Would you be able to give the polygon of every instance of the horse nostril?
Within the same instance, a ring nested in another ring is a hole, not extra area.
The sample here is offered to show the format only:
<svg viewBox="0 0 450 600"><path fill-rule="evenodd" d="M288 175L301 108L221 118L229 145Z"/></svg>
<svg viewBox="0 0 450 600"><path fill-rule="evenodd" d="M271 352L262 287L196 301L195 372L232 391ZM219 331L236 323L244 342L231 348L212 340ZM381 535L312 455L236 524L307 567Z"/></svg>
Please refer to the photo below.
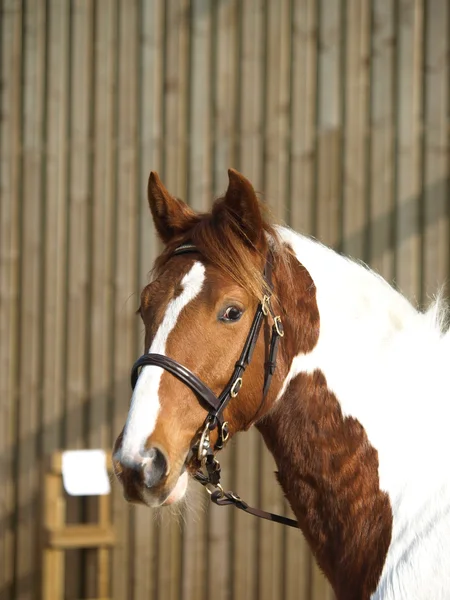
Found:
<svg viewBox="0 0 450 600"><path fill-rule="evenodd" d="M168 464L165 456L162 451L155 447L152 447L146 452L145 457L151 459L144 463L143 472L144 478L144 482L147 488L151 488L157 485L167 473Z"/></svg>

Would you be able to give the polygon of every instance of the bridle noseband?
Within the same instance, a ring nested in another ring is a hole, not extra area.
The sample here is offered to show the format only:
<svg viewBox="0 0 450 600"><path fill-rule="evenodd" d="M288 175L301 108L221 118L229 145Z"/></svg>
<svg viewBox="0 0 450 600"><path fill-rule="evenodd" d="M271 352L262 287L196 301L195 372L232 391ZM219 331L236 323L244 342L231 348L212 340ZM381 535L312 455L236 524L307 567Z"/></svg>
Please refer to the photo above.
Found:
<svg viewBox="0 0 450 600"><path fill-rule="evenodd" d="M271 297L273 292L272 275L273 256L270 250L264 268L264 278L266 286L266 293L257 308L243 348L229 381L218 397L196 374L177 361L162 354L150 353L142 355L134 364L131 371L131 388L135 388L142 366L156 366L166 370L192 390L199 399L208 409L208 414L203 425L201 433L191 449L195 453L205 472L198 471L193 477L206 487L211 496L211 500L219 505L233 504L238 508L260 517L297 527L297 522L250 507L232 492L225 492L220 485L220 465L214 452L222 449L229 436L228 424L224 419L223 413L230 400L237 397L242 387L244 373L252 358L264 318L271 314L273 321L268 357L265 365L264 382L260 406L248 426L256 421L264 405L276 367L276 358L280 339L285 335L280 316L274 314L271 303ZM174 251L173 255L199 252L193 244L183 244ZM210 442L210 432L218 428L218 435L213 449Z"/></svg>

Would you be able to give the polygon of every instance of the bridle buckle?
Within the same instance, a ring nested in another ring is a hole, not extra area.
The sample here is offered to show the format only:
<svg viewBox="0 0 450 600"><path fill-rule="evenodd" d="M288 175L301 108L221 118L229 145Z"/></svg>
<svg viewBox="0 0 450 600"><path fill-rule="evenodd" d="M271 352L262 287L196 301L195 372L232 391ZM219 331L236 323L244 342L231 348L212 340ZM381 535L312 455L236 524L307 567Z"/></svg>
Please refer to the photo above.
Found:
<svg viewBox="0 0 450 600"><path fill-rule="evenodd" d="M266 316L269 314L270 310L270 296L266 295L265 294L261 303L262 307L262 311L265 316Z"/></svg>
<svg viewBox="0 0 450 600"><path fill-rule="evenodd" d="M282 322L280 316L275 316L274 319L274 325L277 332L280 337L284 337L284 330Z"/></svg>
<svg viewBox="0 0 450 600"><path fill-rule="evenodd" d="M231 397L234 398L237 396L242 386L242 377L238 377L233 384L231 389L230 392Z"/></svg>
<svg viewBox="0 0 450 600"><path fill-rule="evenodd" d="M210 432L209 421L208 419L201 435L197 451L197 458L201 463L205 460L207 453L210 447Z"/></svg>

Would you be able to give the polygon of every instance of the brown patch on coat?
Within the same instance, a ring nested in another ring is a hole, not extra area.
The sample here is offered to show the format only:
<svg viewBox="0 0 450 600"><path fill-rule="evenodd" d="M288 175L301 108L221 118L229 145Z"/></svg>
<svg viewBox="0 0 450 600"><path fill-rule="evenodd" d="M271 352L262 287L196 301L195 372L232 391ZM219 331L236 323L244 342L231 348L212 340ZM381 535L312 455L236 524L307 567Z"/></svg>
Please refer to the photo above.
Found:
<svg viewBox="0 0 450 600"><path fill-rule="evenodd" d="M319 370L311 374L301 374L291 381L279 403L258 426L269 449L277 462L278 472L277 477L319 565L329 580L339 600L366 600L375 591L384 565L392 534L392 512L388 496L380 490L378 472L378 455L376 449L372 447L362 426L356 419L343 416L338 400L328 388L325 377Z"/></svg>

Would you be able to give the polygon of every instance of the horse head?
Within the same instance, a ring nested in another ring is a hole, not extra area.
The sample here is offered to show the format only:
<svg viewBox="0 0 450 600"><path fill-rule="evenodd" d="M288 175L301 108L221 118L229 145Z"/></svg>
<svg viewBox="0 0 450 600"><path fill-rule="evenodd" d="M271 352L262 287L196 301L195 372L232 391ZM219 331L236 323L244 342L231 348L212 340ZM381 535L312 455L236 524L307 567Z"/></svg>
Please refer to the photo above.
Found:
<svg viewBox="0 0 450 600"><path fill-rule="evenodd" d="M217 199L210 214L196 214L186 204L170 195L156 173L151 173L148 185L148 200L156 229L165 247L154 266L151 283L142 290L139 312L145 327L145 347L147 355L165 357L189 371L219 399L224 390L229 392L216 422L206 421L212 408L198 390L156 363L144 364L134 389L127 421L115 444L114 455L115 471L123 486L126 499L154 506L173 503L184 496L188 473L195 473L199 467L198 445L206 426L209 445L215 452L232 436L264 418L276 400L288 371L293 336L287 336L287 345L282 344L269 376L267 368L273 331L283 334L282 326L291 302L288 296L287 258L282 255L276 232L264 217L264 211L250 182L236 171L230 169L228 188L223 198ZM251 357L242 355L258 310L265 298L266 306L251 340ZM314 323L306 322L302 338L314 337ZM239 359L245 363L242 370L236 370ZM289 333L290 323L286 322L285 327Z"/></svg>

